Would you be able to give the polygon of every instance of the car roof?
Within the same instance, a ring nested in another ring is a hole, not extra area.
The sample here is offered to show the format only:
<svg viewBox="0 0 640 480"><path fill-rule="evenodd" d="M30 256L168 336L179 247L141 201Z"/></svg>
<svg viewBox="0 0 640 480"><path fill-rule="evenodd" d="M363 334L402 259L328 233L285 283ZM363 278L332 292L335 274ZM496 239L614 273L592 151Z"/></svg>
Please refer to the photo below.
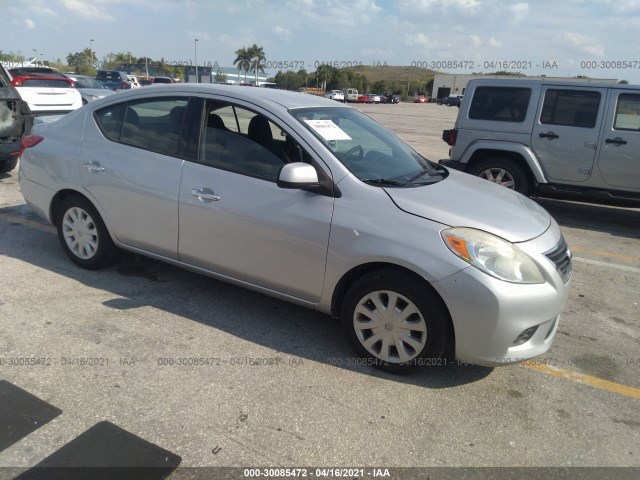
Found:
<svg viewBox="0 0 640 480"><path fill-rule="evenodd" d="M477 78L469 81L477 85L490 84L494 85L515 86L530 86L544 84L544 85L561 86L586 87L597 88L609 88L637 90L640 86L636 85L626 84L583 81L568 79L533 79L525 77L515 77L511 78Z"/></svg>
<svg viewBox="0 0 640 480"><path fill-rule="evenodd" d="M121 102L126 98L145 98L151 95L179 93L186 94L215 94L249 102L267 108L278 105L287 109L314 107L336 107L336 103L322 96L310 95L297 92L283 90L252 87L245 87L211 84L179 84L155 84L151 87L142 89L135 89L119 92L118 98Z"/></svg>

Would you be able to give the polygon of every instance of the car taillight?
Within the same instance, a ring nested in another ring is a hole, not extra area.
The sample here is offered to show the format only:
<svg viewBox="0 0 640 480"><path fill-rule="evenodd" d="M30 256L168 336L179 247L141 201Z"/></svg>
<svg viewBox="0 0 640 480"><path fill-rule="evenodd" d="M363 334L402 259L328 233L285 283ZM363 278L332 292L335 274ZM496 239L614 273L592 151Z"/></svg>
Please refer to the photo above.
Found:
<svg viewBox="0 0 640 480"><path fill-rule="evenodd" d="M38 144L45 139L44 137L37 135L28 135L23 137L21 143L21 147L19 151L12 154L16 156L21 156L25 149L32 147Z"/></svg>
<svg viewBox="0 0 640 480"><path fill-rule="evenodd" d="M127 82L122 81L121 83L121 87L122 89L126 89L127 87Z"/></svg>
<svg viewBox="0 0 640 480"><path fill-rule="evenodd" d="M12 81L12 85L15 87L16 86L21 86L22 84L22 79L18 78L14 78Z"/></svg>
<svg viewBox="0 0 640 480"><path fill-rule="evenodd" d="M450 146L451 146L455 145L457 137L457 130L455 129L452 129L448 130L444 130L443 132L442 139Z"/></svg>

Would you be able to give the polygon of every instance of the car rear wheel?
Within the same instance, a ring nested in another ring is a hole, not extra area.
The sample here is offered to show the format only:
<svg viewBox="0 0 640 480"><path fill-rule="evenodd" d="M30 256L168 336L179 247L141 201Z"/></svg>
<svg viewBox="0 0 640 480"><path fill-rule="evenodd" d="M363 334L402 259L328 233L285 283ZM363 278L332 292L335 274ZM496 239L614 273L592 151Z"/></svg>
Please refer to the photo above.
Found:
<svg viewBox="0 0 640 480"><path fill-rule="evenodd" d="M528 195L530 190L530 182L527 174L519 164L512 160L501 158L483 160L475 165L469 172L474 175L518 192L524 195Z"/></svg>
<svg viewBox="0 0 640 480"><path fill-rule="evenodd" d="M71 196L64 199L58 208L57 223L58 238L67 256L80 267L88 269L98 269L109 265L114 259L117 250L100 216L94 206L85 198L78 196Z"/></svg>
<svg viewBox="0 0 640 480"><path fill-rule="evenodd" d="M421 281L401 272L390 270L378 270L365 275L353 284L346 294L341 310L341 320L343 328L352 345L362 358L362 362L395 373L406 373L425 366L438 365L447 344L449 315L437 294Z"/></svg>

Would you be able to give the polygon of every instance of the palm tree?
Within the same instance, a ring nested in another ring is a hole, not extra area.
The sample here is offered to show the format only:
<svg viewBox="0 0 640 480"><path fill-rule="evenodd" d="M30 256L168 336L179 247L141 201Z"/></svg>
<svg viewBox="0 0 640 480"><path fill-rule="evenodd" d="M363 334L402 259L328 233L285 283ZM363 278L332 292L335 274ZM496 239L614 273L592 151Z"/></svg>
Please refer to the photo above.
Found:
<svg viewBox="0 0 640 480"><path fill-rule="evenodd" d="M244 47L243 47L235 51L236 57L233 63L237 66L238 72L238 78L240 78L240 71L244 69L245 82L246 84L247 71L251 66L251 57L249 51Z"/></svg>
<svg viewBox="0 0 640 480"><path fill-rule="evenodd" d="M254 43L248 50L251 60L251 67L255 73L255 85L258 86L258 71L264 72L264 62L266 58L263 48L258 46Z"/></svg>
<svg viewBox="0 0 640 480"><path fill-rule="evenodd" d="M317 68L316 73L317 78L322 79L322 90L326 90L327 83L330 78L334 76L334 68L327 64L322 64Z"/></svg>

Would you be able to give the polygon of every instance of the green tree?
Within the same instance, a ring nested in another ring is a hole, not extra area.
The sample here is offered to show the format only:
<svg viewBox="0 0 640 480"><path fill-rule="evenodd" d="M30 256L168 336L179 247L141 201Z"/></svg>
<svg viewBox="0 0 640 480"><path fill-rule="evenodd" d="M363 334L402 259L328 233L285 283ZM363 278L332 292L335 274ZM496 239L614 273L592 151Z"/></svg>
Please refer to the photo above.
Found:
<svg viewBox="0 0 640 480"><path fill-rule="evenodd" d="M227 80L227 76L224 72L218 71L217 71L214 78L216 83L227 83L228 79Z"/></svg>
<svg viewBox="0 0 640 480"><path fill-rule="evenodd" d="M248 50L249 58L250 56L251 68L255 74L255 85L258 86L258 72L260 71L264 73L264 63L266 60L266 56L263 48L258 46L254 43Z"/></svg>
<svg viewBox="0 0 640 480"><path fill-rule="evenodd" d="M74 72L83 75L94 76L96 72L94 66L97 60L94 52L89 48L85 48L82 52L69 53L66 58L67 64Z"/></svg>
<svg viewBox="0 0 640 480"><path fill-rule="evenodd" d="M249 52L244 46L235 52L236 58L233 63L237 67L238 71L238 79L240 79L240 71L244 71L244 81L246 84L247 76L247 72L251 65L251 57Z"/></svg>

